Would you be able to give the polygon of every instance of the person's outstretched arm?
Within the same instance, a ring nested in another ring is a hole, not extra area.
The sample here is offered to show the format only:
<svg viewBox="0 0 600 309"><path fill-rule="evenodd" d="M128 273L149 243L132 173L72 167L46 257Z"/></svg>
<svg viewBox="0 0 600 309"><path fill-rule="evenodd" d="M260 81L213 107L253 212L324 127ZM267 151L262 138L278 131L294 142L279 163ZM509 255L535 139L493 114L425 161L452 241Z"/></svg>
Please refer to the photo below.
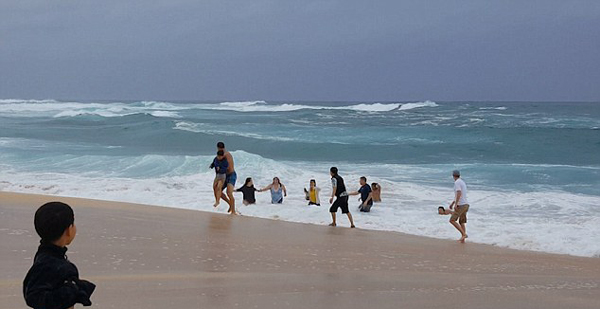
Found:
<svg viewBox="0 0 600 309"><path fill-rule="evenodd" d="M353 192L349 192L348 195L357 195L361 193L357 191L351 191Z"/></svg>
<svg viewBox="0 0 600 309"><path fill-rule="evenodd" d="M266 191L270 189L271 189L272 185L271 183L270 185L266 186L266 187L259 190L257 191L260 192Z"/></svg>

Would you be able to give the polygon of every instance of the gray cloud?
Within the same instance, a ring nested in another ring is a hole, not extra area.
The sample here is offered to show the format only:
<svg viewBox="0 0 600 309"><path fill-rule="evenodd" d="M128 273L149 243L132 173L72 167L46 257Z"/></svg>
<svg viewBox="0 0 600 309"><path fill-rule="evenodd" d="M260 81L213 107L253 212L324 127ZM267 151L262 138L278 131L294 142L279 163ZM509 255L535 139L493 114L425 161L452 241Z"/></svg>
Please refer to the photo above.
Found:
<svg viewBox="0 0 600 309"><path fill-rule="evenodd" d="M122 99L191 100L213 99L322 100L385 101L432 99L437 100L600 100L600 1L265 1L11 1L0 2L0 98Z"/></svg>

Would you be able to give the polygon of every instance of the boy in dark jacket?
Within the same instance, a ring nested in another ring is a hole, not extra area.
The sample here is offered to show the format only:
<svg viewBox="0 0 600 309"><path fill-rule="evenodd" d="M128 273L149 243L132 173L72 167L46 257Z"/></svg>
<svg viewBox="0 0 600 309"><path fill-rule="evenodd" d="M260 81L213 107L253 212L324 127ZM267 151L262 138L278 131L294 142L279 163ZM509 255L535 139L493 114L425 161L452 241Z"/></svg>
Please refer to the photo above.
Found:
<svg viewBox="0 0 600 309"><path fill-rule="evenodd" d="M23 282L23 292L27 305L33 308L56 309L72 308L77 303L87 306L91 305L90 297L96 287L93 283L79 279L77 267L67 259L65 254L67 250L66 246L72 242L76 234L76 228L74 222L74 214L72 208L66 204L59 202L51 202L43 205L35 213L34 223L36 231L41 238L40 245L34 259L34 262Z"/></svg>

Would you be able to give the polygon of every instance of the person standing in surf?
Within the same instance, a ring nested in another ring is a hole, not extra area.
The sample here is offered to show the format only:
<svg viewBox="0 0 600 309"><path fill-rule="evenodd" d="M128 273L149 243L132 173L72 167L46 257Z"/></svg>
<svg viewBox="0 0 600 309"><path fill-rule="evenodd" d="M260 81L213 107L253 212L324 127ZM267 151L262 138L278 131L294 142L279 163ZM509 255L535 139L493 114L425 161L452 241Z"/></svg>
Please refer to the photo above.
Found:
<svg viewBox="0 0 600 309"><path fill-rule="evenodd" d="M321 190L320 188L316 186L316 181L315 179L311 179L309 185L309 189L304 188L305 196L309 206L312 205L320 206L320 199L319 194Z"/></svg>
<svg viewBox="0 0 600 309"><path fill-rule="evenodd" d="M237 179L237 175L235 171L234 162L233 157L230 152L226 150L223 142L217 142L217 151L224 151L224 156L228 163L225 182L221 190L226 189L226 194L222 193L220 197L230 205L228 212L231 214L236 214L235 203L235 199L233 193L235 189L234 188ZM215 187L217 186L216 182L212 185Z"/></svg>
<svg viewBox="0 0 600 309"><path fill-rule="evenodd" d="M466 238L469 236L466 233L467 213L469 209L469 206L467 198L467 188L466 184L460 177L460 171L454 170L452 174L455 182L454 187L455 197L453 201L449 206L450 211L454 206L454 210L451 215L449 222L461 233L461 238L457 241L464 243ZM459 223L455 222L459 219Z"/></svg>
<svg viewBox="0 0 600 309"><path fill-rule="evenodd" d="M278 177L274 177L273 180L272 184L269 185L264 188L260 189L259 192L270 190L271 196L272 201L270 202L273 204L282 204L284 196L287 196L287 191L285 185L283 185L280 181Z"/></svg>
<svg viewBox="0 0 600 309"><path fill-rule="evenodd" d="M372 190L368 183L367 184L367 179L365 176L361 176L359 182L361 186L359 190L357 191L351 192L347 194L350 195L358 195L360 194L361 196L359 200L362 201L359 207L358 206L359 211L364 212L370 212L370 210L373 205L373 197Z"/></svg>
<svg viewBox="0 0 600 309"><path fill-rule="evenodd" d="M372 193L372 198L373 202L381 202L381 185L377 183L373 182L371 185Z"/></svg>
<svg viewBox="0 0 600 309"><path fill-rule="evenodd" d="M336 217L337 209L340 208L342 209L342 213L347 215L351 225L350 228L355 228L352 216L349 210L348 201L348 194L345 187L344 181L342 177L338 175L338 171L337 167L331 167L330 172L332 184L332 192L330 200L330 204L333 204L330 208L330 212L332 217L332 222L329 226L336 226ZM334 197L336 198L334 203Z"/></svg>
<svg viewBox="0 0 600 309"><path fill-rule="evenodd" d="M243 204L247 206L256 203L255 192L260 191L254 187L253 181L251 177L247 177L245 181L244 185L236 190L238 192L242 192L243 194Z"/></svg>

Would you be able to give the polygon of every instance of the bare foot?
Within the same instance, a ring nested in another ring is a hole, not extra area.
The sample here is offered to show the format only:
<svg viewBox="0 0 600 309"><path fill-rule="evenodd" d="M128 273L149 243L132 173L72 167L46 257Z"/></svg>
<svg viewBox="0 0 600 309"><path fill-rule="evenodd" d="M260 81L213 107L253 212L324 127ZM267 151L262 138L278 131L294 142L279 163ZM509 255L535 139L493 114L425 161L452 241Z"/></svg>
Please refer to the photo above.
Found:
<svg viewBox="0 0 600 309"><path fill-rule="evenodd" d="M214 207L218 207L220 203L216 203L212 206Z"/></svg>
<svg viewBox="0 0 600 309"><path fill-rule="evenodd" d="M351 225L350 228L355 228L355 225Z"/></svg>
<svg viewBox="0 0 600 309"><path fill-rule="evenodd" d="M465 234L465 235L461 237L458 241L461 243L465 243L465 239L468 238L468 235Z"/></svg>
<svg viewBox="0 0 600 309"><path fill-rule="evenodd" d="M335 223L331 223L331 224L328 225L334 227L337 225Z"/></svg>

